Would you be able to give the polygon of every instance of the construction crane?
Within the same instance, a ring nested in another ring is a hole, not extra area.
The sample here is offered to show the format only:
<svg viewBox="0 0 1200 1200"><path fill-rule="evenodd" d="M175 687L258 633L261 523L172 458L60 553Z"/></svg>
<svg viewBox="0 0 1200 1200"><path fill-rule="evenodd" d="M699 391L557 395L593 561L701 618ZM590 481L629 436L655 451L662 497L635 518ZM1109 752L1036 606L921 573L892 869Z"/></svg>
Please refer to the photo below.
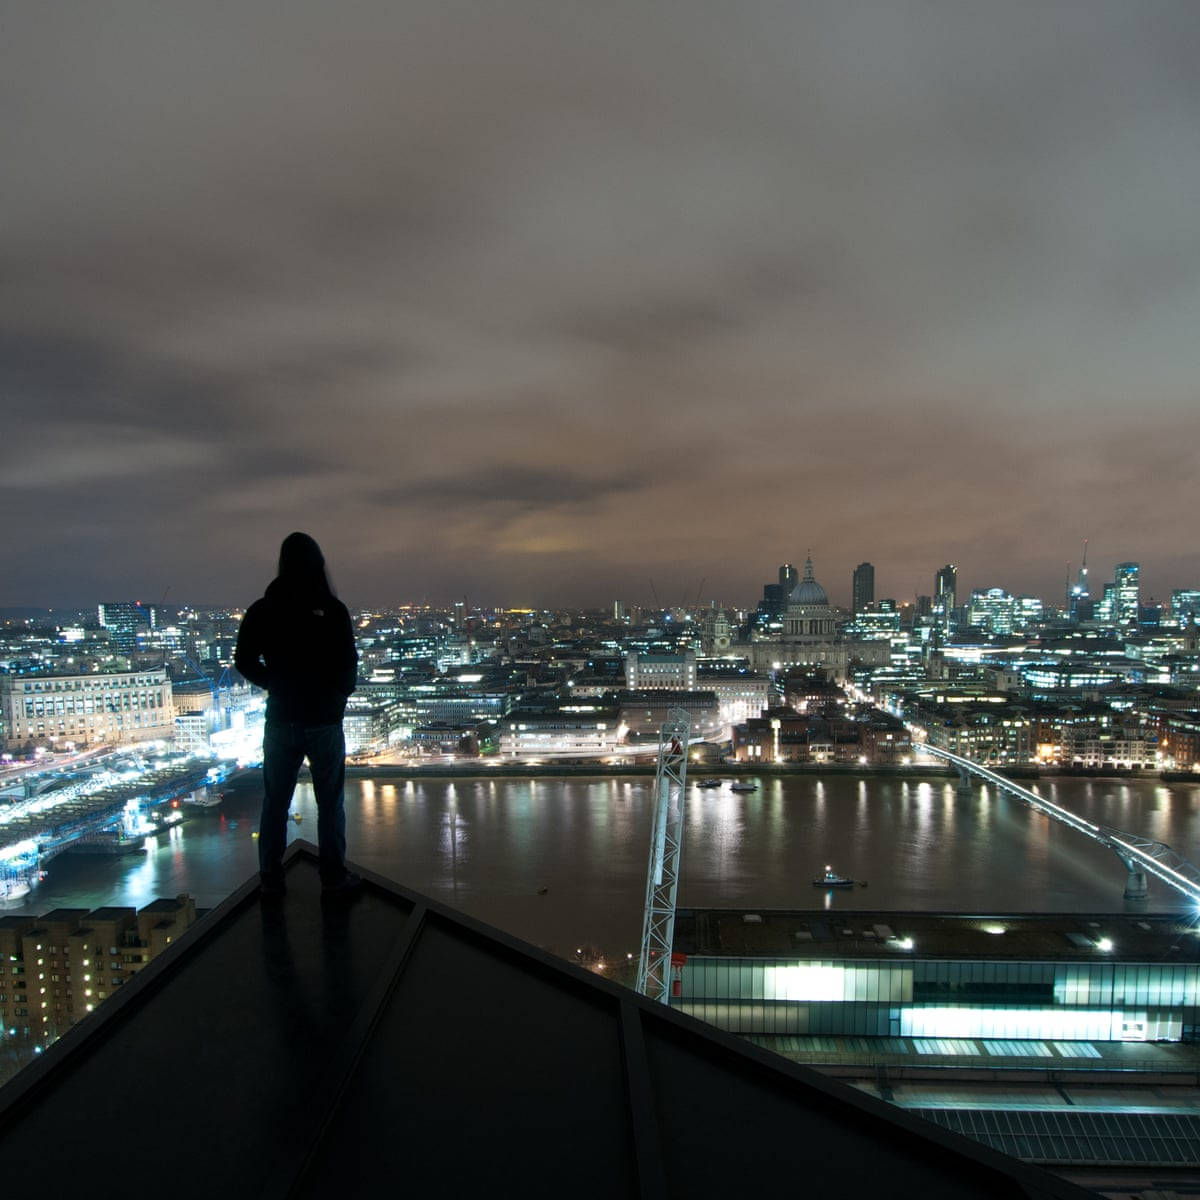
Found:
<svg viewBox="0 0 1200 1200"><path fill-rule="evenodd" d="M687 758L691 726L690 715L684 709L672 709L661 731L654 791L654 800L642 938L636 987L640 993L664 1003L669 1003L671 982L671 961L680 860L684 825L684 806Z"/></svg>
<svg viewBox="0 0 1200 1200"><path fill-rule="evenodd" d="M212 702L210 718L210 733L228 728L231 704L232 680L229 666L224 666L215 679L208 674L185 652L179 650L179 655L197 676L209 686L212 696ZM226 703L222 702L223 692Z"/></svg>

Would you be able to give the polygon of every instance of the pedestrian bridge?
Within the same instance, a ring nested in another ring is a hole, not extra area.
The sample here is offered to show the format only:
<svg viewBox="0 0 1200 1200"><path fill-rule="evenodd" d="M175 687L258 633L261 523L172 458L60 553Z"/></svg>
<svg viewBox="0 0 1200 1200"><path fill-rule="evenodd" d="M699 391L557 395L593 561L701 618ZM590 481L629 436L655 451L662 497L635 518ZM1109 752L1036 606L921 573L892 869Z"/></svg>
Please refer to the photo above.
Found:
<svg viewBox="0 0 1200 1200"><path fill-rule="evenodd" d="M1170 846L1110 827L1096 824L973 760L926 743L919 746L920 752L951 764L958 770L963 785L968 784L973 776L1022 801L1044 814L1073 828L1112 850L1127 870L1125 899L1141 899L1147 895L1147 876L1151 875L1170 886L1193 903L1200 903L1200 869L1173 851Z"/></svg>

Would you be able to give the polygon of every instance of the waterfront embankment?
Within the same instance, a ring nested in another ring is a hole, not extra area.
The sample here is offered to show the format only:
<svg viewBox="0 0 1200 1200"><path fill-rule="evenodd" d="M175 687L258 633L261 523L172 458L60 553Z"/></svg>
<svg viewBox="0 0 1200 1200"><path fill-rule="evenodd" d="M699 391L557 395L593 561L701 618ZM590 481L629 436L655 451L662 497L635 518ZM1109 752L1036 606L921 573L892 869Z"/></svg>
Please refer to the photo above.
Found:
<svg viewBox="0 0 1200 1200"><path fill-rule="evenodd" d="M600 762L532 764L518 761L463 760L453 762L401 763L387 762L347 765L347 778L386 780L418 778L440 779L645 777L655 775L654 763L606 763ZM748 777L844 777L913 779L958 778L955 768L937 764L709 763L702 762L689 765L688 774L694 777L708 776L733 779ZM1159 773L1149 769L1103 770L1023 765L1012 765L993 768L1012 779L1071 779L1112 780L1126 783L1165 780L1176 782L1198 782L1200 776L1177 772Z"/></svg>

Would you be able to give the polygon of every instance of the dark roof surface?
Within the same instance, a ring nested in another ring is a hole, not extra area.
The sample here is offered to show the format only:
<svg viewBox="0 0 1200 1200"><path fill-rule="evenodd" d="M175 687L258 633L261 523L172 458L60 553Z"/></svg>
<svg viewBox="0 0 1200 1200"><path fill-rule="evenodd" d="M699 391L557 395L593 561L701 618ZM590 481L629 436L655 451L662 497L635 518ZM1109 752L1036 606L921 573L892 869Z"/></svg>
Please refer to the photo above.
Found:
<svg viewBox="0 0 1200 1200"><path fill-rule="evenodd" d="M75 1180L92 1197L162 1194L174 1197L309 1196L731 1197L771 1192L816 1196L1079 1197L1092 1194L762 1051L374 876L353 903L322 901L313 846L296 842L289 855L286 898L260 904L256 881L245 885L0 1091L0 1162L14 1195L42 1182Z"/></svg>
<svg viewBox="0 0 1200 1200"><path fill-rule="evenodd" d="M827 910L680 909L676 918L674 950L696 956L751 957L785 957L789 959L922 959L937 958L1028 961L1192 963L1200 962L1200 937L1194 919L1173 914L1002 914L992 915L850 910L838 913ZM1111 940L1111 949L1099 949L1102 938ZM913 946L905 950L900 943L911 937Z"/></svg>
<svg viewBox="0 0 1200 1200"><path fill-rule="evenodd" d="M138 910L133 906L105 906L87 912L87 922L110 921L119 920L136 916Z"/></svg>

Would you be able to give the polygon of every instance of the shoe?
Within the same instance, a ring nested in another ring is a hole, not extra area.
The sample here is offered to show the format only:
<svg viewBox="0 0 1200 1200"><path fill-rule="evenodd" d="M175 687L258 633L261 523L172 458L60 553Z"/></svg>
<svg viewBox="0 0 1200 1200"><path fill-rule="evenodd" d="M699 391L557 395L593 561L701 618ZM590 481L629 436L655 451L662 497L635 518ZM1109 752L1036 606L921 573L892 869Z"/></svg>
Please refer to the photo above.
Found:
<svg viewBox="0 0 1200 1200"><path fill-rule="evenodd" d="M329 896L349 895L361 890L364 881L359 874L346 870L340 878L335 881L322 883L322 895Z"/></svg>

